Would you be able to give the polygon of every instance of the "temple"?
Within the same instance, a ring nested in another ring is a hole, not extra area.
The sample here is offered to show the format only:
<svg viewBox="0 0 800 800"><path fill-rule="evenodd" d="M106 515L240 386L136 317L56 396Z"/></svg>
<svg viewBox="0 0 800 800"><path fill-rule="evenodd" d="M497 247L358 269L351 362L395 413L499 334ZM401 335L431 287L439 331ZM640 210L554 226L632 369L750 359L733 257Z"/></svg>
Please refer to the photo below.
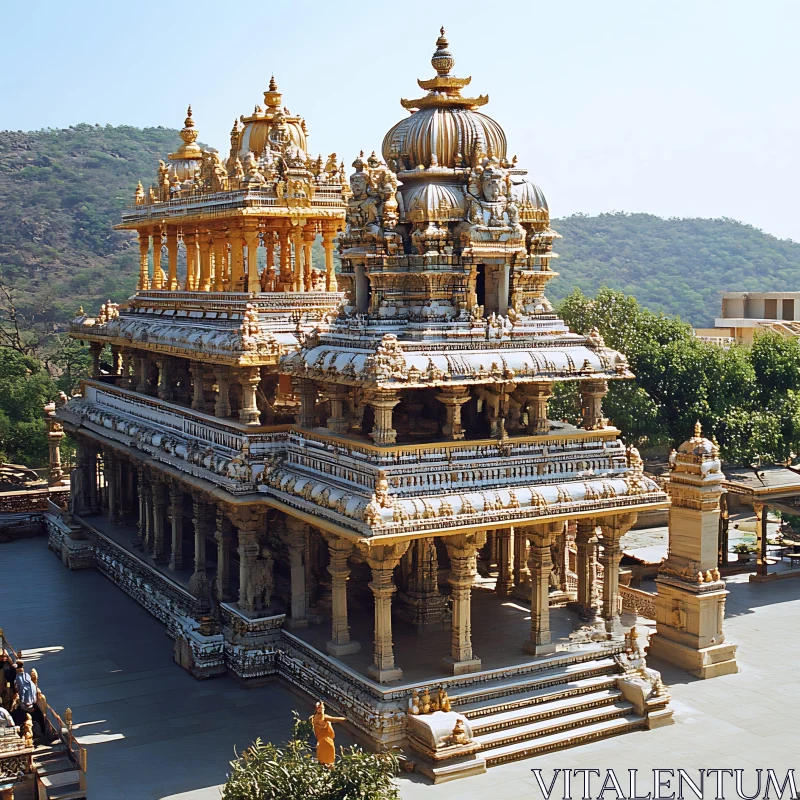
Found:
<svg viewBox="0 0 800 800"><path fill-rule="evenodd" d="M559 746L658 724L669 716L664 685L644 667L641 642L623 626L619 579L620 541L642 512L667 508L668 498L602 413L609 382L632 378L625 356L607 347L599 334L572 334L544 296L556 256L547 202L509 151L503 128L480 110L489 98L465 96L471 79L453 77L454 62L443 30L432 59L435 76L418 82L425 95L401 103L410 113L387 132L380 155L358 155L348 181L337 157L309 157L306 122L286 109L274 80L253 113L235 122L228 157L200 148L191 109L175 153L159 165L155 185L139 188L119 227L137 231L141 261L138 289L129 302L76 318L70 335L91 345L94 375L55 415L79 445L68 516L50 525L50 544L72 568L95 566L165 623L179 662L199 678L230 672L247 681L277 674L339 709L373 746L411 743L437 781ZM577 425L549 418L548 401L559 382L576 383L583 414ZM637 701L624 686L633 673L648 688ZM325 263L312 260L321 240Z"/></svg>

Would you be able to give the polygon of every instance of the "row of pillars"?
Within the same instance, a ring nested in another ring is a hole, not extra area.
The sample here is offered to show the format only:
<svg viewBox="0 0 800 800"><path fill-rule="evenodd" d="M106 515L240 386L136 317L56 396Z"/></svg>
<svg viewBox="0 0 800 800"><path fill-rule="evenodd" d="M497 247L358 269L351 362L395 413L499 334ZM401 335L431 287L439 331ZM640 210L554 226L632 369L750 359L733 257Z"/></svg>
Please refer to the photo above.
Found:
<svg viewBox="0 0 800 800"><path fill-rule="evenodd" d="M260 415L257 402L257 393L261 379L260 367L231 368L164 355L154 356L150 353L123 347L119 350L112 348L112 375L117 376L116 385L145 394L154 394L161 400L187 403L193 409L224 418L230 417L235 409L239 420L246 425L255 426L260 425ZM92 377L96 380L101 378L100 361L103 344L91 341Z"/></svg>
<svg viewBox="0 0 800 800"><path fill-rule="evenodd" d="M232 292L303 292L315 289L312 249L318 230L322 235L322 242L325 253L325 291L338 291L334 265L335 223L309 223L293 226L286 224L276 228L259 226L257 222L246 222L241 225L209 230L189 229L167 225L139 229L140 267L138 289ZM180 241L184 244L186 256L186 276L182 286L178 278L178 254ZM258 252L261 246L265 252L265 266L259 273ZM162 268L162 250L166 244L167 272Z"/></svg>

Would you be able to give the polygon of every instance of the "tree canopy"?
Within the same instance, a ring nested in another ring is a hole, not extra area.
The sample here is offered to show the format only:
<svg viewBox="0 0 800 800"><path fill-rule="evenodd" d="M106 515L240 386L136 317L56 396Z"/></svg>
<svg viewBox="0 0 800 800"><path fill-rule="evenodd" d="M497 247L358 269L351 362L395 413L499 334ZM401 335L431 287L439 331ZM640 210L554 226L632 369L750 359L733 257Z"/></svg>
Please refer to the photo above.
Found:
<svg viewBox="0 0 800 800"><path fill-rule="evenodd" d="M633 381L611 381L604 407L608 416L628 440L642 446L676 445L690 437L695 421L700 421L707 436L717 436L724 460L739 464L783 462L800 449L800 342L769 332L758 336L751 347L734 345L726 349L696 339L690 326L678 319L642 307L634 298L603 287L593 299L575 289L563 302L558 311L575 332L586 333L596 326L604 337L606 344L625 353L637 378ZM571 420L578 416L576 387L561 385L553 402L553 412Z"/></svg>

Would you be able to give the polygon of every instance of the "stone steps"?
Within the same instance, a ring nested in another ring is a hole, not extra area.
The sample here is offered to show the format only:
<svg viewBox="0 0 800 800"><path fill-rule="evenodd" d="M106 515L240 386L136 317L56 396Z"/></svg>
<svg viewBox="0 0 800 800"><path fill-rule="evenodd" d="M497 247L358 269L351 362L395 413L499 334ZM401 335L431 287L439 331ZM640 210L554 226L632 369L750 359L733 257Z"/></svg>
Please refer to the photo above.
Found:
<svg viewBox="0 0 800 800"><path fill-rule="evenodd" d="M520 710L526 710L538 705L581 696L599 691L615 689L615 679L613 675L602 674L596 676L563 682L517 693L510 697L459 705L456 709L470 720L473 728L482 726L482 718L488 716L494 717L505 713L512 714Z"/></svg>
<svg viewBox="0 0 800 800"><path fill-rule="evenodd" d="M494 766L511 761L540 755L549 752L625 733L646 727L646 718L633 714L627 714L623 716L614 717L590 724L583 725L549 735L534 738L479 751L479 756L483 758L488 766Z"/></svg>
<svg viewBox="0 0 800 800"><path fill-rule="evenodd" d="M474 741L480 744L482 751L522 742L534 745L532 740L591 725L611 719L626 716L633 711L630 703L617 701L609 704L605 703L597 707L573 711L523 724L513 724L473 737Z"/></svg>
<svg viewBox="0 0 800 800"><path fill-rule="evenodd" d="M82 774L78 769L70 772L63 772L52 775L38 777L38 800L85 800L86 795L85 781Z"/></svg>
<svg viewBox="0 0 800 800"><path fill-rule="evenodd" d="M609 679L610 687L605 687L597 691L587 691L577 696L573 693L548 690L550 696L556 697L546 702L538 702L538 697L531 700L532 705L522 705L513 709L478 717L474 721L468 713L464 714L470 721L473 734L477 738L496 731L517 730L519 726L527 726L556 718L560 720L566 715L576 714L607 706L616 702L621 698L621 692L613 687L613 679Z"/></svg>

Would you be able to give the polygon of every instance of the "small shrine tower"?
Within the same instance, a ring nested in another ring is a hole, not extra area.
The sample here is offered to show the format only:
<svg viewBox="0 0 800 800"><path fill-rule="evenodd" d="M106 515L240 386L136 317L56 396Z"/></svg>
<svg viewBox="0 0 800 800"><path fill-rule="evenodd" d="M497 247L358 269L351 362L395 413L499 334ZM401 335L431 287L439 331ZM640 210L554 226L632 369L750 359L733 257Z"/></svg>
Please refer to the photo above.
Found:
<svg viewBox="0 0 800 800"><path fill-rule="evenodd" d="M717 567L717 546L723 475L717 445L702 436L701 426L697 423L694 436L673 452L670 458L671 473L668 488L672 503L669 513L669 553L656 578L658 593L656 601L657 635L651 640L650 655L660 657L686 669L702 679L738 672L735 656L736 645L725 642L723 627L727 590Z"/></svg>

